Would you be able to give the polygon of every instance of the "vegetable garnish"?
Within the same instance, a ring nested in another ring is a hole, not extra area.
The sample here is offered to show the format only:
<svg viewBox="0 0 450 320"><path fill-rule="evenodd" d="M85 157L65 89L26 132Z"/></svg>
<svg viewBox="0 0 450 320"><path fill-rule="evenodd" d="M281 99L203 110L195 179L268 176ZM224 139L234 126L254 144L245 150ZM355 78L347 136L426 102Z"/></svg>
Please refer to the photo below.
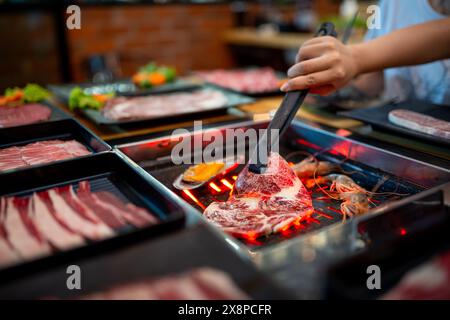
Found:
<svg viewBox="0 0 450 320"><path fill-rule="evenodd" d="M115 93L99 94L89 94L85 93L83 89L79 87L76 87L71 90L69 97L69 110L73 110L77 108L82 109L89 109L100 110L108 100L115 96Z"/></svg>
<svg viewBox="0 0 450 320"><path fill-rule="evenodd" d="M165 84L174 81L176 77L176 72L175 68L166 66L159 66L152 62L140 68L136 74L132 78L133 83L138 86L142 88L149 88Z"/></svg>
<svg viewBox="0 0 450 320"><path fill-rule="evenodd" d="M42 87L36 84L28 84L22 89L18 87L11 88L7 88L4 93L4 96L0 96L0 106L4 105L13 106L17 106L21 105L25 103L31 103L40 102L47 99L51 95L48 91Z"/></svg>

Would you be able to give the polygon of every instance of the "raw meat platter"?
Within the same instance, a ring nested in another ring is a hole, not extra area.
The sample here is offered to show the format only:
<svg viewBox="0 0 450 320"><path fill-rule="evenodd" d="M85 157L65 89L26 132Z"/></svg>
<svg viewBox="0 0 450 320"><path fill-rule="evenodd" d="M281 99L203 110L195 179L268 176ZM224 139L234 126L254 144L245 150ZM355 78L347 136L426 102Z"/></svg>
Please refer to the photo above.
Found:
<svg viewBox="0 0 450 320"><path fill-rule="evenodd" d="M139 237L153 235L170 227L184 223L184 210L177 200L161 193L160 187L154 187L142 171L130 165L116 153L108 152L71 161L55 163L51 166L36 167L25 170L13 171L3 174L0 189L0 271L0 278L17 274L25 270L48 266L54 258L61 257L87 249L116 244L118 240L127 238L135 241Z"/></svg>
<svg viewBox="0 0 450 320"><path fill-rule="evenodd" d="M90 156L96 153L109 151L112 148L75 120L71 119L62 120L46 123L40 123L23 126L0 129L0 135L2 139L0 143L0 174L6 171L10 170L51 163L58 161L64 161L80 157Z"/></svg>
<svg viewBox="0 0 450 320"><path fill-rule="evenodd" d="M22 106L16 107L12 107L0 106L0 128L9 128L11 127L27 125L35 123L42 123L70 118L70 116L60 109L48 101L37 103L30 103ZM19 109L23 109L21 113ZM6 111L8 109L11 111Z"/></svg>
<svg viewBox="0 0 450 320"><path fill-rule="evenodd" d="M400 133L411 138L418 138L425 141L440 144L446 146L450 146L450 139L447 139L431 135L396 125L389 121L389 113L394 110L399 109L415 111L421 114L445 121L450 122L450 112L448 106L435 105L417 100L412 100L394 104L390 104L373 108L361 109L351 111L341 112L340 115L356 119L370 124L378 128L391 131L395 133Z"/></svg>
<svg viewBox="0 0 450 320"><path fill-rule="evenodd" d="M260 97L278 95L283 94L279 89L283 80L287 76L284 74L276 71L268 67L263 68L252 68L246 69L224 70L201 71L194 73L200 78L208 83L220 88L225 89L229 91L254 97Z"/></svg>
<svg viewBox="0 0 450 320"><path fill-rule="evenodd" d="M223 111L229 108L243 104L254 102L252 98L239 94L216 88L212 86L206 86L201 89L179 93L158 94L150 95L143 97L117 97L110 100L105 106L103 112L91 109L80 110L85 116L98 125L118 125L136 123L147 121L180 117ZM144 105L149 112L141 115L135 113L131 115L124 115L115 111L118 109L122 110L125 105L134 109L139 109ZM207 103L202 103L202 97L211 100Z"/></svg>

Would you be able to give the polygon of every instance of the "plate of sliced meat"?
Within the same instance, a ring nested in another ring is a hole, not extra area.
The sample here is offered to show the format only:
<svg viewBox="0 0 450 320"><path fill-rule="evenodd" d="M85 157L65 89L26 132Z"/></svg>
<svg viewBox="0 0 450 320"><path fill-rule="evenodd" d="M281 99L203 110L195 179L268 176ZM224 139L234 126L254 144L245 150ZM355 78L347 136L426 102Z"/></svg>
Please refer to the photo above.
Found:
<svg viewBox="0 0 450 320"><path fill-rule="evenodd" d="M3 139L0 143L0 173L10 170L17 169L21 169L32 166L42 165L59 161L69 160L75 158L89 156L99 152L109 151L111 148L99 138L76 121L72 119L67 119L48 123L33 124L31 125L0 129L0 135Z"/></svg>
<svg viewBox="0 0 450 320"><path fill-rule="evenodd" d="M283 80L282 74L266 66L265 68L255 68L231 70L225 70L199 71L195 73L196 76L209 83L238 93L256 97L262 96L279 95L283 93L279 90Z"/></svg>
<svg viewBox="0 0 450 320"><path fill-rule="evenodd" d="M208 87L200 90L173 93L157 94L138 97L116 97L108 100L100 111L92 109L83 109L80 111L96 124L105 125L117 125L168 118L186 116L196 114L223 111L231 107L246 103L250 103L254 101L252 98L223 90Z"/></svg>
<svg viewBox="0 0 450 320"><path fill-rule="evenodd" d="M162 227L184 222L184 209L167 198L125 160L115 153L104 153L91 157L86 157L70 162L59 162L49 166L18 171L10 171L2 175L2 184L0 188L0 277L3 273L1 270L19 266L57 256L62 253L106 242L121 236L127 236L147 230L150 234Z"/></svg>
<svg viewBox="0 0 450 320"><path fill-rule="evenodd" d="M5 128L26 125L43 122L59 120L69 118L69 116L61 110L48 102L41 102L39 103L27 103L16 106L0 106L0 128Z"/></svg>
<svg viewBox="0 0 450 320"><path fill-rule="evenodd" d="M415 138L441 145L450 146L450 106L436 105L421 101L413 100L403 102L396 104L390 104L379 107L360 109L339 113L342 115L363 121L376 127L409 136Z"/></svg>

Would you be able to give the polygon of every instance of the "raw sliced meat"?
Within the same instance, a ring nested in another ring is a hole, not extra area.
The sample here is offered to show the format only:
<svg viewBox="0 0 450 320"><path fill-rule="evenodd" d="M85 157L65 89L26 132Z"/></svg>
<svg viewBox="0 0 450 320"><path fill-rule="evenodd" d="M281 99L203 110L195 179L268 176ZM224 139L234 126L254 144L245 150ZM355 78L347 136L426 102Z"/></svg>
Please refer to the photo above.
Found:
<svg viewBox="0 0 450 320"><path fill-rule="evenodd" d="M36 233L31 233L29 230L29 223L26 223L22 213L20 214L14 202L13 198L7 198L6 200L7 204L6 215L4 222L5 229L8 237L9 242L13 245L14 249L18 252L20 256L26 259L34 258L51 252L50 248L47 243L43 242L40 238L36 237Z"/></svg>
<svg viewBox="0 0 450 320"><path fill-rule="evenodd" d="M4 238L0 236L0 267L3 267L14 263L18 261L20 258L7 241L6 238Z"/></svg>
<svg viewBox="0 0 450 320"><path fill-rule="evenodd" d="M176 93L160 95L156 95L143 97L131 97L133 98L121 97L113 98L107 102L102 110L103 115L110 120L122 120L143 119L157 117L168 116L216 109L227 105L227 98L221 92L213 90L200 90L189 93Z"/></svg>
<svg viewBox="0 0 450 320"><path fill-rule="evenodd" d="M246 93L252 94L277 91L280 87L280 82L274 70L270 68L257 68L259 69L237 70L219 70L199 72L195 73L203 79L209 82L217 85L223 87Z"/></svg>
<svg viewBox="0 0 450 320"><path fill-rule="evenodd" d="M73 247L78 246L84 242L83 238L78 235L71 232L64 228L54 217L42 199L35 192L32 197L33 209L31 217L35 225L48 241L50 243L57 249L67 249Z"/></svg>
<svg viewBox="0 0 450 320"><path fill-rule="evenodd" d="M255 239L261 236L279 232L313 213L312 201L311 197L302 183L285 160L278 154L272 153L269 158L268 166L265 172L261 174L254 174L248 170L248 166L244 168L237 178L231 197L228 201L211 203L204 211L204 216L216 225L234 236Z"/></svg>
<svg viewBox="0 0 450 320"><path fill-rule="evenodd" d="M85 146L74 140L65 141L59 140L48 140L46 141L41 141L28 144L24 146L16 147L16 146L0 149L0 171L8 170L28 166L46 163L87 155L91 153Z"/></svg>
<svg viewBox="0 0 450 320"><path fill-rule="evenodd" d="M20 258L11 245L8 240L6 231L4 227L4 220L6 213L6 200L0 197L0 267L3 267L13 263L19 260Z"/></svg>
<svg viewBox="0 0 450 320"><path fill-rule="evenodd" d="M80 299L87 300L101 300L105 299L132 300L218 300L247 299L249 298L234 282L226 273L212 268L199 268L182 274L165 276L157 279L151 279L117 286L101 292L94 293L80 297Z"/></svg>
<svg viewBox="0 0 450 320"><path fill-rule="evenodd" d="M51 115L51 110L46 106L41 104L35 103L31 103L18 106L14 107L4 106L0 106L0 128L5 127L9 127L29 124L44 121L49 119Z"/></svg>
<svg viewBox="0 0 450 320"><path fill-rule="evenodd" d="M78 214L66 203L64 199L55 189L48 190L48 195L55 210L58 214L65 222L71 230L80 235L91 240L96 240L108 237L112 235L110 228L104 228L104 226L100 224L95 224L88 221L84 219Z"/></svg>
<svg viewBox="0 0 450 320"><path fill-rule="evenodd" d="M91 194L89 182L83 181L79 183L77 195L81 201L95 213L98 218L110 227L114 229L118 229L125 226L127 223L125 219L120 215L115 212L111 212L108 208L103 206L93 192Z"/></svg>
<svg viewBox="0 0 450 320"><path fill-rule="evenodd" d="M125 204L119 199L112 194L108 192L96 192L95 195L101 202L105 206L116 212L124 217L126 221L138 227L142 227L150 224L154 224L158 221L154 216L149 213L144 209L137 207L130 203Z"/></svg>
<svg viewBox="0 0 450 320"><path fill-rule="evenodd" d="M100 224L104 225L106 228L110 228L100 220L95 213L78 198L71 185L67 185L69 186L58 187L57 192L63 197L67 204L73 208L80 216L89 221L93 223Z"/></svg>
<svg viewBox="0 0 450 320"><path fill-rule="evenodd" d="M438 137L446 139L450 139L450 122L438 119L412 111L403 109L398 109L389 112L388 117L389 121L399 126L412 130L424 133Z"/></svg>

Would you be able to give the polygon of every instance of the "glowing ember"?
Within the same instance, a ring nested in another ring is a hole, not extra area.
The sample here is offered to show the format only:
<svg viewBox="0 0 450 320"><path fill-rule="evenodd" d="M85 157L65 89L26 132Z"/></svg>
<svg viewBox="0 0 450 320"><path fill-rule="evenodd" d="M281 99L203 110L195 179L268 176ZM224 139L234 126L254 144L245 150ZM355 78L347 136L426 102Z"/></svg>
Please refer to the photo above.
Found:
<svg viewBox="0 0 450 320"><path fill-rule="evenodd" d="M232 188L233 190L233 186L228 180L224 179L219 180L221 181L223 185L224 185L231 190Z"/></svg>
<svg viewBox="0 0 450 320"><path fill-rule="evenodd" d="M188 190L183 190L183 193L186 195L198 205L204 210L206 208L192 193Z"/></svg>
<svg viewBox="0 0 450 320"><path fill-rule="evenodd" d="M218 192L219 192L223 191L213 182L209 183L209 186L214 190Z"/></svg>

